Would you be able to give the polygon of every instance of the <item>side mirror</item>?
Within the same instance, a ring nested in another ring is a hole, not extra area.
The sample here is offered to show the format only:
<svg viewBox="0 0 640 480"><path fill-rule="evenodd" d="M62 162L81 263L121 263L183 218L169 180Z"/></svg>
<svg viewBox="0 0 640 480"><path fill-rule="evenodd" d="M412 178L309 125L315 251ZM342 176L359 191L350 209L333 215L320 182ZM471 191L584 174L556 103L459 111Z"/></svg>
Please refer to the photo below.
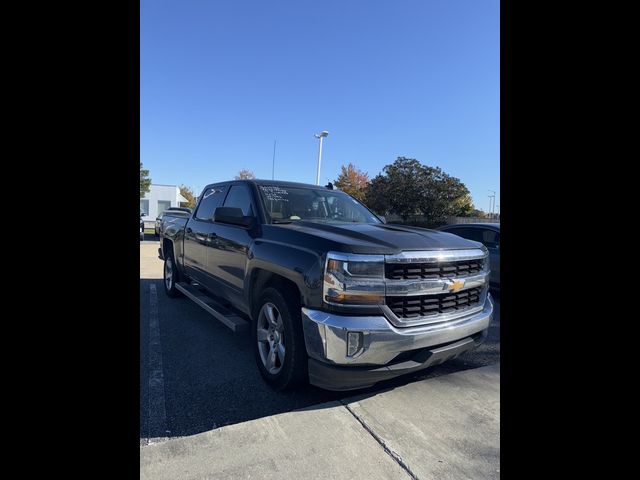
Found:
<svg viewBox="0 0 640 480"><path fill-rule="evenodd" d="M251 216L244 216L241 208L234 207L216 207L214 214L214 222L225 223L240 226L246 228L252 228L255 223L255 217Z"/></svg>

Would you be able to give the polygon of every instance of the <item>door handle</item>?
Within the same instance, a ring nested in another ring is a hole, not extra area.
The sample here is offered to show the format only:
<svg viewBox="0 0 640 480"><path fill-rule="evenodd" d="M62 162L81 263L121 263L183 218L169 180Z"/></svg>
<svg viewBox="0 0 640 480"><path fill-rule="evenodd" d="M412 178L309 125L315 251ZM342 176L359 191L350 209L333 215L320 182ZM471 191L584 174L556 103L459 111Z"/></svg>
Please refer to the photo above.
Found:
<svg viewBox="0 0 640 480"><path fill-rule="evenodd" d="M217 238L217 234L212 232L208 234L208 237L212 239L213 239Z"/></svg>

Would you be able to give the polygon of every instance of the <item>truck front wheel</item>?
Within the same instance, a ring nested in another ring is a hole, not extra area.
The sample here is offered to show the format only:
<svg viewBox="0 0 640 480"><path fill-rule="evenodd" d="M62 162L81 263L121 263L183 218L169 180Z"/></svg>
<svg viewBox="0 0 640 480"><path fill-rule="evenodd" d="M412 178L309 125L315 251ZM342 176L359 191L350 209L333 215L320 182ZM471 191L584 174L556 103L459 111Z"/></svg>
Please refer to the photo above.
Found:
<svg viewBox="0 0 640 480"><path fill-rule="evenodd" d="M288 295L284 296L277 290L271 287L264 290L258 303L257 314L253 314L252 329L253 342L257 365L264 379L275 388L279 390L288 389L305 381L307 373L307 355L303 335L301 322L300 307L295 300L296 295Z"/></svg>

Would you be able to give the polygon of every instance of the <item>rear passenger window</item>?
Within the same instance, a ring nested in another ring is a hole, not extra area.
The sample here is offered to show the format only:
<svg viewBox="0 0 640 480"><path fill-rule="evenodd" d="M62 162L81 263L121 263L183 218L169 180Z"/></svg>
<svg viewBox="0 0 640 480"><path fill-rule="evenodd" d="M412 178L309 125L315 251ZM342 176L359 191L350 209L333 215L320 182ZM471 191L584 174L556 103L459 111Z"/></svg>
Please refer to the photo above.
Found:
<svg viewBox="0 0 640 480"><path fill-rule="evenodd" d="M499 233L493 230L482 230L482 243L489 248L499 248Z"/></svg>
<svg viewBox="0 0 640 480"><path fill-rule="evenodd" d="M446 230L446 232L463 237L463 238L467 238L468 234L468 228L451 228Z"/></svg>
<svg viewBox="0 0 640 480"><path fill-rule="evenodd" d="M224 207L231 207L240 208L242 211L244 216L254 216L250 193L248 189L245 185L232 185L224 203Z"/></svg>
<svg viewBox="0 0 640 480"><path fill-rule="evenodd" d="M461 228L449 229L448 232L473 241L482 242L482 235L480 229L473 228L469 227L459 227Z"/></svg>
<svg viewBox="0 0 640 480"><path fill-rule="evenodd" d="M206 190L195 214L195 218L199 220L212 220L215 209L216 208L221 205L226 189L223 185L220 187L212 187Z"/></svg>
<svg viewBox="0 0 640 480"><path fill-rule="evenodd" d="M483 239L482 230L478 228L467 228L468 232L464 237L477 242L483 243Z"/></svg>

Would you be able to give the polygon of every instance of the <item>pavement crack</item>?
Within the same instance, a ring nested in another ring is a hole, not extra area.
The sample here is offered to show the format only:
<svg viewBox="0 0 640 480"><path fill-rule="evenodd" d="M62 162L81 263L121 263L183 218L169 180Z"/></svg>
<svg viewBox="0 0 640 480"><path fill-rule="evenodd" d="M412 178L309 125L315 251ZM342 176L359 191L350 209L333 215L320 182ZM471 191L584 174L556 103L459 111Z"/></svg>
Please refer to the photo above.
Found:
<svg viewBox="0 0 640 480"><path fill-rule="evenodd" d="M352 410L348 404L340 400L340 402L362 426L394 461L414 480L420 480L411 469L402 459L400 455L387 446L386 442L359 416Z"/></svg>

